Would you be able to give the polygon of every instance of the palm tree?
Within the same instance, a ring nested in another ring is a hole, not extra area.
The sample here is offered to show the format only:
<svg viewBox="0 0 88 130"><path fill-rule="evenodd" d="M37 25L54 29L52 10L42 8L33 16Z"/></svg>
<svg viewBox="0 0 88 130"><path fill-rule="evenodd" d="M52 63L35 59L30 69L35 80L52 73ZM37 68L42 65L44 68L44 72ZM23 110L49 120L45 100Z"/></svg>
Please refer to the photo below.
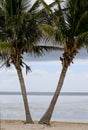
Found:
<svg viewBox="0 0 88 130"><path fill-rule="evenodd" d="M11 63L14 64L15 68L16 68L20 84L23 98L25 110L26 120L25 124L26 123L33 123L29 109L28 101L27 98L26 89L23 76L22 73L22 68L25 64L27 71L30 70L30 67L26 65L22 60L22 54L27 51L36 51L36 53L40 53L41 50L38 50L38 46L37 48L35 48L35 44L39 39L41 35L36 22L35 16L36 12L36 8L38 7L38 2L35 2L33 6L29 6L29 1L25 0L4 0L6 1L2 1L0 8L0 40L4 41L8 43L8 46L10 43L10 51L8 57L6 57L6 61L5 62L6 66L10 66ZM4 44L5 46L5 43Z"/></svg>
<svg viewBox="0 0 88 130"><path fill-rule="evenodd" d="M34 19L34 14L32 15L33 12L32 7L34 9L37 3L36 3L29 9L29 4L27 0L4 0L6 1L2 1L0 11L1 15L0 16L0 22L3 22L1 23L0 24L0 40L5 41L9 44L10 44L10 50L9 55L6 59L5 63L7 67L10 66L11 63L13 63L17 71L18 76L21 88L24 104L25 109L26 121L25 123L33 123L29 109L28 101L27 98L26 89L23 76L22 73L22 66L25 65L23 61L22 60L22 55L25 49L25 52L27 48L31 49L29 45L29 43L34 43L39 37L35 34L40 33L37 29L36 23ZM26 69L28 70L31 68L26 65ZM35 32L35 33L33 32L34 30ZM35 31L34 29L35 27ZM31 31L31 35L30 33ZM27 13L28 12L30 13ZM5 46L5 43L4 44Z"/></svg>
<svg viewBox="0 0 88 130"><path fill-rule="evenodd" d="M20 84L21 88L22 95L25 109L26 121L25 123L33 123L30 112L28 103L26 89L22 72L22 67L26 66L26 71L27 73L30 69L30 67L23 62L23 58L22 56L24 52L30 53L34 53L37 55L41 55L44 51L44 50L48 51L53 49L53 46L41 46L36 43L41 39L42 35L41 33L41 29L39 29L40 25L43 21L47 14L44 16L42 16L44 10L39 12L39 5L41 4L39 0L38 0L31 6L29 0L3 0L1 1L0 2L0 56L3 58L5 58L5 62L1 67L4 65L6 65L6 67L10 67L11 64L14 64L15 68L16 68ZM54 47L54 49L57 49L57 47ZM46 20L43 22L46 23Z"/></svg>
<svg viewBox="0 0 88 130"><path fill-rule="evenodd" d="M51 29L55 31L55 37L56 41L57 41L63 46L64 50L62 57L60 57L60 58L62 65L62 69L58 83L56 90L53 97L47 110L44 114L42 118L40 119L39 123L41 124L45 124L49 125L50 123L51 118L53 113L54 108L57 101L59 95L64 82L65 78L68 68L73 62L73 60L75 56L80 48L86 46L84 45L88 45L88 1L86 0L85 1L83 0L82 1L78 0L67 0L65 6L64 4L64 8L61 7L60 2L59 0L55 0L57 6L57 8L52 10L55 10L52 13L52 14L54 18L54 24L50 27L55 29ZM47 28L49 27L46 24Z"/></svg>

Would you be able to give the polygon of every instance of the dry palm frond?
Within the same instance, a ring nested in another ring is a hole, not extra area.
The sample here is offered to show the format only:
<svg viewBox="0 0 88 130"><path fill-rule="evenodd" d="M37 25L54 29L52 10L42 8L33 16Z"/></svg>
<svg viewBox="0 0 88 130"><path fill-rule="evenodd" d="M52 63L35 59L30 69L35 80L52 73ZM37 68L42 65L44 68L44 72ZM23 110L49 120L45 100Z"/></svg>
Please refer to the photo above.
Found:
<svg viewBox="0 0 88 130"><path fill-rule="evenodd" d="M26 68L26 74L30 71L31 73L31 70L30 65L29 67L26 63L22 62L25 66Z"/></svg>

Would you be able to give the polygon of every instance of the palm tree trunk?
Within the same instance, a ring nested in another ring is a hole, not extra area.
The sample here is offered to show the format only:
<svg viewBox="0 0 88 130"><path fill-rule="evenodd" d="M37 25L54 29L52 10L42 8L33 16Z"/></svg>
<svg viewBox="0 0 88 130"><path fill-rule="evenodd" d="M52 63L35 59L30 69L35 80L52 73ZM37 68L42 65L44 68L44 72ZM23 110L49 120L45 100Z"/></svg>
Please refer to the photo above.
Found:
<svg viewBox="0 0 88 130"><path fill-rule="evenodd" d="M29 107L27 97L26 89L23 76L21 67L19 66L21 65L17 65L17 67L15 64L15 67L17 71L18 76L21 88L22 95L24 104L25 111L26 121L25 123L33 123L29 109Z"/></svg>
<svg viewBox="0 0 88 130"><path fill-rule="evenodd" d="M62 88L65 77L68 67L69 66L65 67L67 66L63 66L62 70L59 81L57 87L57 88L55 92L50 104L47 110L41 119L40 118L39 124L45 124L50 125L50 121L53 113L54 108L56 103L61 90L61 88Z"/></svg>

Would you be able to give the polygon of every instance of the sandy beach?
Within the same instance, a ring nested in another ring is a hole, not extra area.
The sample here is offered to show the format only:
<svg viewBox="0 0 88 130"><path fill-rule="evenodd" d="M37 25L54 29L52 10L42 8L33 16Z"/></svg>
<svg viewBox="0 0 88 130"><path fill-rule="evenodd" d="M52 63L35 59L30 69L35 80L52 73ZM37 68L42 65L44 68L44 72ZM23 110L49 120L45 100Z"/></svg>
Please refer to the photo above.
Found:
<svg viewBox="0 0 88 130"><path fill-rule="evenodd" d="M1 121L0 126L1 127L0 130L43 130L41 129L46 130L88 130L88 124L86 123L73 123L59 122L51 122L51 126L41 125L36 122L34 123L36 124L24 124L24 122L22 121L14 121L10 120L12 121L8 120L9 121L5 120L7 121L3 120L5 121Z"/></svg>

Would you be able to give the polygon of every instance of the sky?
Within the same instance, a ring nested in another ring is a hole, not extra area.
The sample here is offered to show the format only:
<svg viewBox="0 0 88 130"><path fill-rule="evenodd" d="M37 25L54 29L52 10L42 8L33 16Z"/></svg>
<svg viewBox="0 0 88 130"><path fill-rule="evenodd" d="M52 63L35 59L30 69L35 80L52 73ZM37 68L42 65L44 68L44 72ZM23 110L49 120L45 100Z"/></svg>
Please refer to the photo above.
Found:
<svg viewBox="0 0 88 130"><path fill-rule="evenodd" d="M45 2L50 3L51 3L55 0L45 0Z"/></svg>
<svg viewBox="0 0 88 130"><path fill-rule="evenodd" d="M32 72L31 72L26 75L25 70L25 68L23 68L23 73L27 89L27 91L40 92L42 91L47 92L54 92L56 88L59 78L62 67L61 63L60 62L59 57L61 54L61 53L57 55L57 52L51 52L46 54L42 57L36 57L24 55L24 60L31 68ZM77 56L75 60L73 65L72 63L68 70L65 81L63 86L62 91L69 92L88 92L88 66L87 51L86 53L83 49ZM20 87L17 75L14 66L11 66L9 69L5 67L2 68L0 72L1 75L0 80L1 85L0 87L0 91L20 91Z"/></svg>

